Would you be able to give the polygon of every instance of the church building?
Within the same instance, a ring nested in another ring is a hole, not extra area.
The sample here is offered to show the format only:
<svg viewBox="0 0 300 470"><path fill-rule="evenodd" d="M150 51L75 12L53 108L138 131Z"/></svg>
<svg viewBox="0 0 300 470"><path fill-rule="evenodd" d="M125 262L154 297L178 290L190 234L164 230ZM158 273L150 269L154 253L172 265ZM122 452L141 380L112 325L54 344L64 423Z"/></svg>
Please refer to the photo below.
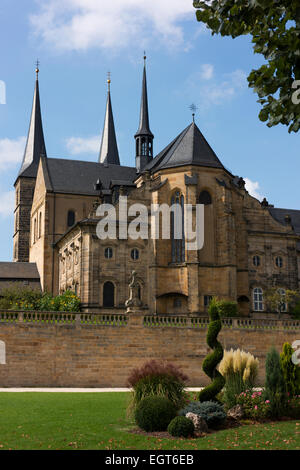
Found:
<svg viewBox="0 0 300 470"><path fill-rule="evenodd" d="M119 154L113 115L109 80L103 132L98 161L93 162L49 157L46 150L40 103L38 69L27 141L23 161L15 182L16 197L13 260L17 263L28 263L37 267L43 291L58 294L70 289L80 297L83 311L98 313L124 313L129 293L129 283L132 271L136 271L142 308L152 314L204 314L212 296L238 302L239 314L246 315L265 311L264 291L272 286L284 290L300 288L300 211L272 207L265 199L261 203L247 192L243 178L232 174L217 156L193 120L186 128L154 157L154 136L150 128L147 88L146 69L144 64L139 127L132 139L132 166L124 166ZM200 250L186 250L186 240L168 239L99 239L95 231L100 218L96 214L97 207L104 202L118 207L120 195L128 196L128 205L136 203L144 204L150 210L152 204L204 205L204 247Z"/></svg>

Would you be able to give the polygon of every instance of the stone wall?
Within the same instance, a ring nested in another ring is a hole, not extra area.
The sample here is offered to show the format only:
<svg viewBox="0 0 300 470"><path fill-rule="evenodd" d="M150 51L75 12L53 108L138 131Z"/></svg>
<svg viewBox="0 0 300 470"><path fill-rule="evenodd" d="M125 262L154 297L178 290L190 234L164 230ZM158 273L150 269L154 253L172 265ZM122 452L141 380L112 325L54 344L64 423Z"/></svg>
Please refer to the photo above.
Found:
<svg viewBox="0 0 300 470"><path fill-rule="evenodd" d="M201 370L202 361L209 350L206 344L206 337L208 318L180 316L168 317L148 316L142 312L135 315L107 315L15 312L11 313L0 312L0 341L4 342L6 353L5 364L0 364L0 387L42 386L91 387L123 387L131 370L149 360L154 359L170 361L180 366L189 377L189 386L201 386L207 384L207 378ZM273 345L280 351L284 342L292 342L300 337L300 321L282 320L260 320L240 318L240 319L223 319L223 328L219 337L225 349L241 348L254 354L260 360L259 379L262 384L264 379L264 362L267 351Z"/></svg>

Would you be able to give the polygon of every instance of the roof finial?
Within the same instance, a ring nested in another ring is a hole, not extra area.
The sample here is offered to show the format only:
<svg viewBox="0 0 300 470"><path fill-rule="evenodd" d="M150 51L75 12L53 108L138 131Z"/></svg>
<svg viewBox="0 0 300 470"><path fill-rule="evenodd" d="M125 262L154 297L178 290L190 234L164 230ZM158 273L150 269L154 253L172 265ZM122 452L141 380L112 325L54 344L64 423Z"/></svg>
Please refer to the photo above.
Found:
<svg viewBox="0 0 300 470"><path fill-rule="evenodd" d="M146 51L144 51L144 58L143 56L144 60L144 65L146 65L146 61L147 57L146 55Z"/></svg>
<svg viewBox="0 0 300 470"><path fill-rule="evenodd" d="M195 121L195 113L197 110L198 109L194 103L192 104L191 104L189 108L192 112L193 124Z"/></svg>
<svg viewBox="0 0 300 470"><path fill-rule="evenodd" d="M36 79L38 79L39 70L39 66L40 64L39 59L37 59L36 64Z"/></svg>
<svg viewBox="0 0 300 470"><path fill-rule="evenodd" d="M111 72L109 72L111 71L107 72L107 76L108 90L110 93L111 76Z"/></svg>

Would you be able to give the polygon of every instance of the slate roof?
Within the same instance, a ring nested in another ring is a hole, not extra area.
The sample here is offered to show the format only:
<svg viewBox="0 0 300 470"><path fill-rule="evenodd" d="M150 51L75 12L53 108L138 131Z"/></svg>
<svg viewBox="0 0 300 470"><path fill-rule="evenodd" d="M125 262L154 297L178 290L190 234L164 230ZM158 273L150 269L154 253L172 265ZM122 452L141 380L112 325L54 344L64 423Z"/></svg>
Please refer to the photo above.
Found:
<svg viewBox="0 0 300 470"><path fill-rule="evenodd" d="M43 131L41 111L40 105L39 86L38 78L36 81L32 109L30 122L26 145L22 163L18 176L29 177L33 178L36 177L40 158L41 154L46 156L46 150Z"/></svg>
<svg viewBox="0 0 300 470"><path fill-rule="evenodd" d="M152 138L154 137L150 129L149 120L148 101L147 86L146 71L146 67L144 66L143 76L142 91L141 103L140 112L140 117L139 128L135 135L135 137L142 136L149 136Z"/></svg>
<svg viewBox="0 0 300 470"><path fill-rule="evenodd" d="M193 122L182 132L144 168L144 171L149 170L153 172L165 168L170 168L188 165L195 165L225 169L221 162L216 155L195 123Z"/></svg>
<svg viewBox="0 0 300 470"><path fill-rule="evenodd" d="M288 215L291 217L291 222L294 229L297 234L300 235L300 210L296 210L277 208L269 208L269 211L275 220L282 224L285 224L285 216Z"/></svg>
<svg viewBox="0 0 300 470"><path fill-rule="evenodd" d="M33 279L39 280L40 278L36 264L37 263L15 262L0 262L0 279L4 279L35 280Z"/></svg>
<svg viewBox="0 0 300 470"><path fill-rule="evenodd" d="M99 162L111 164L120 165L120 162L118 149L115 130L111 101L110 91L108 91L106 110L102 138L99 157Z"/></svg>
<svg viewBox="0 0 300 470"><path fill-rule="evenodd" d="M62 193L92 195L98 195L99 191L94 190L94 186L99 178L104 190L109 189L112 180L118 180L127 181L132 183L137 177L136 168L110 164L105 164L94 162L81 161L56 158L47 158L45 167L50 180L48 190L58 193Z"/></svg>

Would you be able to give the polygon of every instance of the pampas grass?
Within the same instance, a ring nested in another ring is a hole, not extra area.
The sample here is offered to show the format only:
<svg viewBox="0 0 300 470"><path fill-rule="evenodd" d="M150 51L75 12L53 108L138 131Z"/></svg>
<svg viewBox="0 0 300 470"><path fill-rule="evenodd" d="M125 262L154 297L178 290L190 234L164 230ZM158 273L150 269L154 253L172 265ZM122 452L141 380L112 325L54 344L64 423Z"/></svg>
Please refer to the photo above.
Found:
<svg viewBox="0 0 300 470"><path fill-rule="evenodd" d="M219 371L224 377L226 381L223 398L226 404L229 408L235 405L237 395L246 390L254 387L258 372L258 367L259 361L250 353L239 349L235 350L231 349L228 351L224 350L224 355L219 367Z"/></svg>

